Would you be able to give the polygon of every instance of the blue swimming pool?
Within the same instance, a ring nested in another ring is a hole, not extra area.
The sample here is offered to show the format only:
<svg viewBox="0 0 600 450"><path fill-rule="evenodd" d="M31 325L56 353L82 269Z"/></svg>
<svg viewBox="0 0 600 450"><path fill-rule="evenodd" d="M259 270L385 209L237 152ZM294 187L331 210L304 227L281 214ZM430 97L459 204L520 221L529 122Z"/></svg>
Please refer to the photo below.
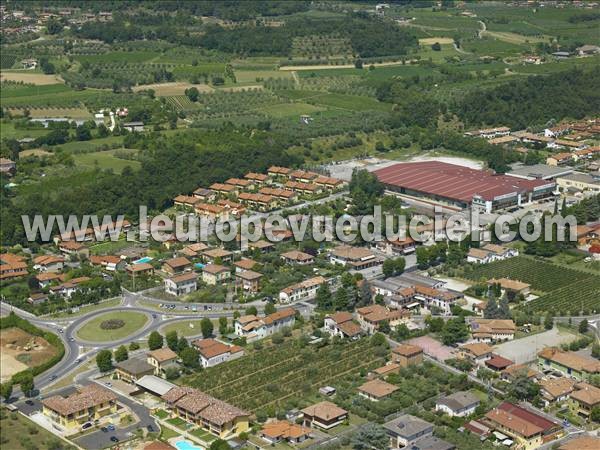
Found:
<svg viewBox="0 0 600 450"><path fill-rule="evenodd" d="M194 266L199 269L203 269L205 266L205 264L199 263L195 263Z"/></svg>
<svg viewBox="0 0 600 450"><path fill-rule="evenodd" d="M175 447L179 450L203 450L203 448L194 444L189 441L185 440L181 440L175 443Z"/></svg>
<svg viewBox="0 0 600 450"><path fill-rule="evenodd" d="M132 262L134 264L148 263L153 260L153 258L151 257L144 257Z"/></svg>

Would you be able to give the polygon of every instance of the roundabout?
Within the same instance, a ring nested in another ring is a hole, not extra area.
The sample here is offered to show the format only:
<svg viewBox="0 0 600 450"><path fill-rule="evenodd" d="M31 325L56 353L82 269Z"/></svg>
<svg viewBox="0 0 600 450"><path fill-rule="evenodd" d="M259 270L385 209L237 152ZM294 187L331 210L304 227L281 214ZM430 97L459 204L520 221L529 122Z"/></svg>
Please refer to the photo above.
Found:
<svg viewBox="0 0 600 450"><path fill-rule="evenodd" d="M141 312L129 311L116 311L107 313L100 314L83 323L74 333L79 340L96 343L119 341L141 330L147 325L150 320L147 314Z"/></svg>

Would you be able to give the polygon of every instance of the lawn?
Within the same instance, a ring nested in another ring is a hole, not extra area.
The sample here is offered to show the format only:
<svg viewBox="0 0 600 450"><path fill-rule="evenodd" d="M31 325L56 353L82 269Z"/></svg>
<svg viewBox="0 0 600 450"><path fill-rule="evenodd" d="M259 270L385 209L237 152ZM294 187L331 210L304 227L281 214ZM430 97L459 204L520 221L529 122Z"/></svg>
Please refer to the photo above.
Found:
<svg viewBox="0 0 600 450"><path fill-rule="evenodd" d="M166 422L178 428L185 430L190 424L186 421L183 419L179 417L175 417L170 419L166 420Z"/></svg>
<svg viewBox="0 0 600 450"><path fill-rule="evenodd" d="M94 244L90 247L91 254L96 255L100 255L113 254L125 248L132 246L132 242L124 240L119 240L117 241L109 241L101 242Z"/></svg>
<svg viewBox="0 0 600 450"><path fill-rule="evenodd" d="M79 338L87 341L98 342L104 342L118 340L122 339L143 328L148 321L147 315L141 313L128 311L117 311L98 316L90 320L77 330L77 334ZM101 329L101 323L109 320L120 320L124 321L124 325L120 328L109 330Z"/></svg>
<svg viewBox="0 0 600 450"><path fill-rule="evenodd" d="M13 122L9 121L2 121L0 124L0 139L20 139L28 137L36 138L44 135L48 133L47 129L43 128L21 129L23 128L16 129Z"/></svg>
<svg viewBox="0 0 600 450"><path fill-rule="evenodd" d="M156 416L157 417L162 420L166 419L169 415L167 412L161 409L157 410L154 413Z"/></svg>
<svg viewBox="0 0 600 450"><path fill-rule="evenodd" d="M9 412L3 407L0 411L0 427L2 430L2 449L13 450L28 450L33 449L42 450L59 449L66 450L75 448L38 425L16 412Z"/></svg>
<svg viewBox="0 0 600 450"><path fill-rule="evenodd" d="M165 326L160 330L162 334L166 334L172 331L177 331L178 336L186 336L186 337L199 335L201 332L200 326L201 320L182 320ZM193 324L193 328L189 327ZM218 326L217 324L214 325Z"/></svg>
<svg viewBox="0 0 600 450"><path fill-rule="evenodd" d="M192 435L206 442L206 443L210 443L215 440L217 438L201 428L197 428L189 433L192 434Z"/></svg>
<svg viewBox="0 0 600 450"><path fill-rule="evenodd" d="M128 152L134 154L138 151L130 149L128 150L121 149L119 150L111 150L88 153L75 154L73 156L76 166L93 169L93 168L106 169L112 170L116 173L121 173L125 167L129 167L135 170L139 169L141 165L140 161L119 158L114 155L118 152Z"/></svg>
<svg viewBox="0 0 600 450"><path fill-rule="evenodd" d="M74 141L63 144L56 146L67 152L76 153L80 152L83 153L87 152L96 151L106 146L111 146L122 143L124 137L120 136L111 136L103 138L92 139L88 141Z"/></svg>
<svg viewBox="0 0 600 450"><path fill-rule="evenodd" d="M120 303L120 298L116 298L107 301L101 302L97 304L92 304L84 306L79 307L77 311L72 313L64 312L55 313L50 315L50 317L55 318L65 318L74 317L86 314L90 312L119 305Z"/></svg>

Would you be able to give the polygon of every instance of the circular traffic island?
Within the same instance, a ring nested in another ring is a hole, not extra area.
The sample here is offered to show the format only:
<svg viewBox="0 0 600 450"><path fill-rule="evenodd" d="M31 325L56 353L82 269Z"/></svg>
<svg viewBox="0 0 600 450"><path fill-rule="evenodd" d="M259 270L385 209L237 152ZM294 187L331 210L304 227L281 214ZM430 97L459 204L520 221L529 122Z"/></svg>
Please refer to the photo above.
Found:
<svg viewBox="0 0 600 450"><path fill-rule="evenodd" d="M124 311L117 311L99 315L84 323L76 332L77 337L82 340L90 342L108 342L121 340L141 329L146 325L149 320L148 316L140 312Z"/></svg>

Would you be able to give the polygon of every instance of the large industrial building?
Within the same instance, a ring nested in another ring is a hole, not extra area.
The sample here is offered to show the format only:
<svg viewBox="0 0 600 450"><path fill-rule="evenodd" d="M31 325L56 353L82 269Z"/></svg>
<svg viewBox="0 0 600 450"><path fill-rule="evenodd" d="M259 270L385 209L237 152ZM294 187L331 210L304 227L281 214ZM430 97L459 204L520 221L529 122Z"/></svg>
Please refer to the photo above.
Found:
<svg viewBox="0 0 600 450"><path fill-rule="evenodd" d="M399 163L373 172L385 186L387 190L415 198L424 198L440 204L481 210L489 213L502 209L517 206L553 196L556 186L555 181L539 179L530 180L502 175L497 175L490 171L477 170L457 165L435 161L425 161L427 162Z"/></svg>

